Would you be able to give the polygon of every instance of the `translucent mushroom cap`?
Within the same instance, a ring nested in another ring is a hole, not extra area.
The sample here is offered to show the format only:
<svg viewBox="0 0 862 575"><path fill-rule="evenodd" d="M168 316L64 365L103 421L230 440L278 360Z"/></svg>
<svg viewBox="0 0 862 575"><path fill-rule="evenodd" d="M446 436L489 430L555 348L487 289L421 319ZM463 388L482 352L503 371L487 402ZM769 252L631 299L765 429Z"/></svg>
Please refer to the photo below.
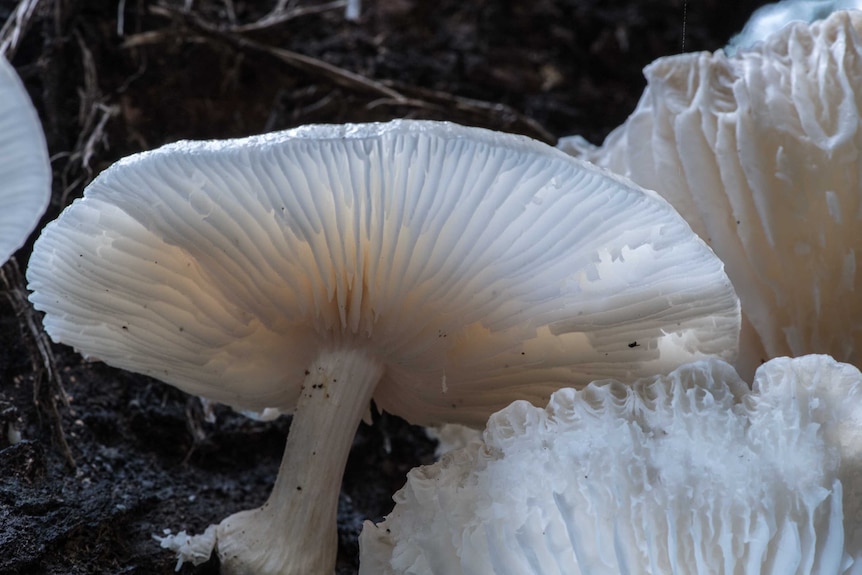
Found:
<svg viewBox="0 0 862 575"><path fill-rule="evenodd" d="M822 352L862 367L862 275L857 270L862 262L862 175L859 158L862 147L862 38L862 12L844 10L812 24L793 23L754 47L729 58L722 52L688 54L658 59L644 70L649 85L629 119L609 136L601 148L588 148L580 141L570 141L585 158L628 177L668 199L723 260L742 303L744 318L738 367L746 378L764 358Z"/></svg>
<svg viewBox="0 0 862 575"><path fill-rule="evenodd" d="M25 242L47 207L51 192L51 171L46 144L40 121L23 84L12 67L4 57L0 56L0 265L6 262Z"/></svg>
<svg viewBox="0 0 862 575"><path fill-rule="evenodd" d="M411 470L405 487L395 495L395 510L378 526L367 522L360 537L362 575L460 575L470 573L568 575L662 575L666 574L791 575L858 573L860 509L860 455L862 451L862 375L855 367L821 356L772 360L758 370L752 391L729 365L714 359L683 366L667 376L642 380L630 387L613 381L596 382L580 391L565 389L556 392L544 410L520 401L491 416L482 441L448 454L436 464Z"/></svg>
<svg viewBox="0 0 862 575"><path fill-rule="evenodd" d="M624 180L527 138L445 123L396 121L383 124L309 127L240 140L213 142L182 142L124 159L101 174L38 240L28 270L32 303L46 314L44 326L53 338L110 364L156 377L184 390L244 409L292 409L307 371L321 350L362 349L386 366L374 399L382 408L416 422L484 422L487 415L519 396L542 402L559 386L585 384L601 375L631 380L643 372L666 372L687 359L712 355L733 358L739 321L738 303L720 262L666 202Z"/></svg>

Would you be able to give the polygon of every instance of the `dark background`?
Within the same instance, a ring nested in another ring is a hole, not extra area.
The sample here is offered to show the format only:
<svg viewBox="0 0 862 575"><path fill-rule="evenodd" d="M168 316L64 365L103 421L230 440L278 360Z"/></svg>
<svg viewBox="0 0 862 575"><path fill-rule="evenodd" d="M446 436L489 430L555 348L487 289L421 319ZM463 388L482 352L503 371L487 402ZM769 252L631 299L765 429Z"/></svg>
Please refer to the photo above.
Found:
<svg viewBox="0 0 862 575"><path fill-rule="evenodd" d="M177 140L242 136L314 122L362 122L404 117L446 120L521 133L553 143L562 135L580 134L597 143L632 111L645 84L640 69L656 58L676 52L719 49L761 2L573 0L506 1L502 0L364 0L359 22L346 22L343 7L310 0L286 2L287 20L268 26L249 26L269 12L275 4L237 0L172 1L128 0L25 0L0 37L19 37L10 54L39 111L46 132L54 173L54 198L42 224L55 217L97 173L122 156ZM175 559L151 538L165 528L197 532L237 510L258 506L267 497L280 460L289 419L258 424L218 407L215 424L206 422L200 402L166 385L102 365L85 363L69 348L49 345L26 301L23 276L30 243L0 273L0 574L173 573ZM357 571L357 536L364 518L378 519L391 509L391 496L411 467L432 461L433 445L420 430L385 414L357 434L344 482L340 504L339 574ZM218 573L215 561L196 568L185 566L182 573ZM23 440L11 445L6 432L10 424L20 431ZM7 19L17 5L0 0L0 18Z"/></svg>

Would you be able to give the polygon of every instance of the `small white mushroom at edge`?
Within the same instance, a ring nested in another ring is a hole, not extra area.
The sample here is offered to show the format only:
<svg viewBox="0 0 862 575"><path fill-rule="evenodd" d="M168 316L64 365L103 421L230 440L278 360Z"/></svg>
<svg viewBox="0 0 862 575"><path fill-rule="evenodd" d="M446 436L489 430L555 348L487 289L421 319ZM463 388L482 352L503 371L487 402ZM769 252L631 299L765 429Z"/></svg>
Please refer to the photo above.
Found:
<svg viewBox="0 0 862 575"><path fill-rule="evenodd" d="M23 84L11 64L0 54L0 265L4 264L16 250L20 249L38 223L50 200L52 176L47 147L39 118Z"/></svg>

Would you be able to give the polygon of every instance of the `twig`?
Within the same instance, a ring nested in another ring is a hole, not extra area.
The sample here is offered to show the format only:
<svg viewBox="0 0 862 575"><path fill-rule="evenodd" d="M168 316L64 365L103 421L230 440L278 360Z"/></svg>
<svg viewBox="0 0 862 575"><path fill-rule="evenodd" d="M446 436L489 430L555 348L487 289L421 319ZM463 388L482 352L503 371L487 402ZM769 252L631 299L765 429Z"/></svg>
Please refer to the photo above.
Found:
<svg viewBox="0 0 862 575"><path fill-rule="evenodd" d="M337 0L327 3L309 6L289 7L281 5L277 6L273 11L256 21L248 24L231 26L229 30L233 32L255 32L265 30L285 23L303 16L321 13L336 9L345 8L348 6L347 0Z"/></svg>
<svg viewBox="0 0 862 575"><path fill-rule="evenodd" d="M99 89L96 67L91 53L79 33L74 34L80 51L84 73L84 84L79 90L80 101L78 114L79 136L72 150L68 155L68 160L61 174L63 189L60 201L62 206L66 205L68 194L80 187L83 182L92 176L91 160L100 144L104 145L106 138L105 131L108 121L119 113L119 106L106 104ZM69 182L73 170L79 170L80 174Z"/></svg>
<svg viewBox="0 0 862 575"><path fill-rule="evenodd" d="M33 401L40 412L45 411L50 419L55 438L67 463L74 469L76 464L67 441L58 407L58 398L65 408L69 406L68 397L64 388L49 341L41 326L41 322L28 300L23 277L14 258L0 268L0 292L9 302L18 321L29 351L34 375L33 386ZM46 388L42 387L43 378L48 384Z"/></svg>
<svg viewBox="0 0 862 575"><path fill-rule="evenodd" d="M360 19L361 7L361 0L347 0L347 4L345 12L345 19L352 22L356 22Z"/></svg>
<svg viewBox="0 0 862 575"><path fill-rule="evenodd" d="M294 4L295 0L277 0L277 3L273 13L281 13L286 12L292 10L292 4Z"/></svg>
<svg viewBox="0 0 862 575"><path fill-rule="evenodd" d="M21 0L12 13L0 29L0 54L3 54L9 61L13 58L18 48L20 43L30 26L34 15L39 7L42 0Z"/></svg>
<svg viewBox="0 0 862 575"><path fill-rule="evenodd" d="M446 92L409 85L394 81L383 82L405 96L413 96L399 100L382 99L371 102L367 107L372 108L380 106L405 106L441 110L454 109L484 119L490 117L503 118L508 126L518 128L535 138L550 144L556 144L557 138L547 130L537 121L504 104L484 101L455 95Z"/></svg>
<svg viewBox="0 0 862 575"><path fill-rule="evenodd" d="M304 72L325 77L335 84L360 92L369 93L398 101L407 100L402 94L380 82L312 57L289 50L269 46L249 39L239 34L221 29L203 20L194 14L163 6L154 6L149 9L156 15L180 20L188 27L205 36L217 39L237 48L265 54Z"/></svg>
<svg viewBox="0 0 862 575"><path fill-rule="evenodd" d="M97 148L100 144L104 144L106 138L105 131L108 121L119 113L119 107L115 105L106 105L100 102L91 107L86 118L83 123L81 132L73 150L66 155L68 161L62 173L63 189L60 200L60 205L65 207L70 193L80 188L83 183L92 177L92 167L89 162L97 152ZM70 181L69 179L73 170L80 170L79 174Z"/></svg>
<svg viewBox="0 0 862 575"><path fill-rule="evenodd" d="M490 117L498 121L502 118L509 127L549 143L556 143L556 138L538 122L504 104L488 102L454 95L440 91L421 88L393 81L382 81L374 80L315 58L292 51L267 45L250 39L238 32L250 28L244 27L221 27L208 22L195 14L162 5L150 7L151 13L180 22L192 33L185 41L199 41L201 36L218 40L238 49L265 54L283 63L312 75L324 77L334 84L344 87L356 92L369 94L378 98L366 105L369 109L381 106L397 106L443 112L455 110L486 122ZM124 46L134 46L177 38L175 34L163 34L145 33L147 37L129 37ZM291 13L287 7L281 7L282 14ZM265 23L268 16L257 23Z"/></svg>
<svg viewBox="0 0 862 575"><path fill-rule="evenodd" d="M117 8L117 24L116 29L117 35L121 37L124 36L124 24L125 20L126 0L119 0Z"/></svg>
<svg viewBox="0 0 862 575"><path fill-rule="evenodd" d="M233 0L222 0L224 5L226 14L228 19L232 26L236 26L236 10L233 4Z"/></svg>
<svg viewBox="0 0 862 575"><path fill-rule="evenodd" d="M265 55L314 77L321 77L336 85L346 88L356 93L364 93L377 98L365 104L367 109L388 106L426 110L443 115L456 112L479 124L498 126L502 123L505 129L522 133L551 144L556 143L556 137L535 120L507 105L458 96L438 90L428 89L389 80L375 80L307 55L261 43L250 39L238 31L247 28L235 26L221 26L207 21L196 14L163 5L150 6L151 13L172 20L186 29L178 36L175 28L170 31L151 31L128 37L123 45L127 48L170 41L195 42L215 40L239 50ZM283 7L284 14L290 13L288 7ZM266 17L257 23L265 22Z"/></svg>

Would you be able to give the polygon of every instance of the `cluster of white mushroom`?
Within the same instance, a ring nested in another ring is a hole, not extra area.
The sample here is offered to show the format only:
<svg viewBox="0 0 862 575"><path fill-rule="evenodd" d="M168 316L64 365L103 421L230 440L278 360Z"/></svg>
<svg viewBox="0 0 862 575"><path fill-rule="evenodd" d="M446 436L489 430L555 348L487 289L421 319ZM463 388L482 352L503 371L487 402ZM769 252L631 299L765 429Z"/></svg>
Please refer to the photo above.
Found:
<svg viewBox="0 0 862 575"><path fill-rule="evenodd" d="M812 24L796 22L730 58L722 52L685 54L659 59L645 69L648 85L634 113L596 149L578 138L564 139L560 147L657 191L669 201L722 259L742 303L744 319L737 368L749 380L757 366L770 357L822 353L862 366L862 274L857 273L862 234L858 221L862 210L862 172L858 158L862 148L862 39L862 11L840 11Z"/></svg>
<svg viewBox="0 0 862 575"><path fill-rule="evenodd" d="M173 536L162 539L184 561L200 562L215 548L225 574L330 573L336 558L336 500L352 436L371 404L419 424L489 424L481 441L411 474L390 518L362 533L362 572L372 574L563 573L689 573L862 574L860 450L862 446L862 374L825 356L772 360L759 369L751 391L727 362L735 363L747 381L759 361L785 354L826 353L857 364L862 305L856 294L862 174L859 167L862 17L844 11L819 24L794 26L737 55L695 54L660 60L646 70L650 84L633 116L598 149L575 141L577 151L621 176L526 138L438 122L398 121L382 124L308 127L240 140L178 143L122 160L99 176L37 240L26 275L48 334L84 354L243 410L277 409L294 413L284 459L270 499L260 508L231 515L199 537Z"/></svg>
<svg viewBox="0 0 862 575"><path fill-rule="evenodd" d="M793 24L728 58L723 52L664 57L647 68L648 87L633 115L597 149L577 137L562 142L562 147L657 191L670 201L725 262L742 304L744 318L737 369L753 384L751 390L730 365L713 360L686 365L668 376L645 379L627 388L614 381L597 382L580 391L559 390L544 410L519 401L491 417L482 439L445 456L438 464L412 471L391 515L379 525L367 524L361 537L363 574L559 573L600 575L685 573L832 575L862 573L862 373L819 352L859 365L862 340L862 282L856 272L862 246L862 173L858 157L862 146L862 12L836 12L821 22ZM766 360L783 354L803 357Z"/></svg>
<svg viewBox="0 0 862 575"><path fill-rule="evenodd" d="M795 359L777 358L759 368L752 390L725 361L708 360L683 366L667 376L644 379L630 386L614 381L594 382L579 392L568 388L555 393L545 409L520 401L491 416L481 441L445 455L439 463L411 471L406 486L395 495L396 509L380 525L367 524L361 535L362 575L429 574L655 575L668 574L785 575L859 573L862 539L858 521L862 506L862 375L855 367L815 355Z"/></svg>

